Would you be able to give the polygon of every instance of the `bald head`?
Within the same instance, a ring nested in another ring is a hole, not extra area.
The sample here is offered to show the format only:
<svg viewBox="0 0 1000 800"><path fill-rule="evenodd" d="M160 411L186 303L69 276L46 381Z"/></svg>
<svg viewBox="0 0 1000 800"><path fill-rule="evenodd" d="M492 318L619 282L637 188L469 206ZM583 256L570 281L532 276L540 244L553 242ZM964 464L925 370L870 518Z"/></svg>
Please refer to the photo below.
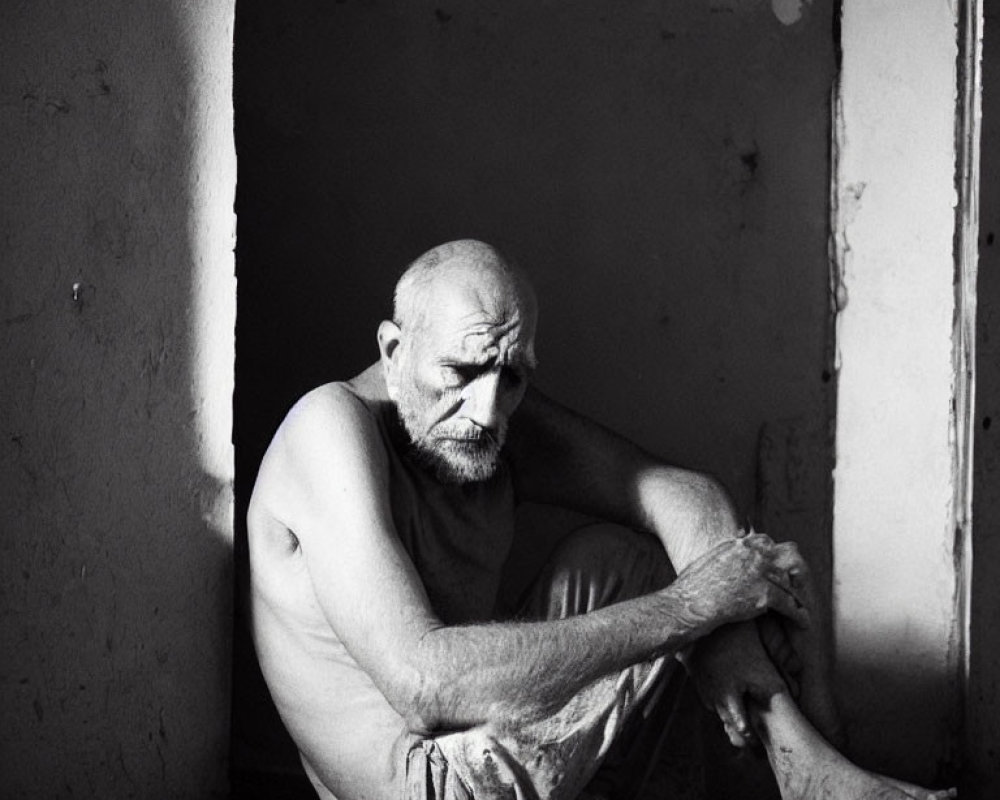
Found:
<svg viewBox="0 0 1000 800"><path fill-rule="evenodd" d="M473 292L499 305L513 304L522 315L533 318L536 313L535 295L524 273L492 246L477 240L467 239L445 243L426 252L407 267L395 287L393 319L399 326L417 331L424 327L428 314L438 306L437 302L443 294L464 290Z"/></svg>
<svg viewBox="0 0 1000 800"><path fill-rule="evenodd" d="M493 247L474 240L461 240L436 247L411 264L397 283L393 321L384 321L379 325L378 338L387 393L409 438L415 460L446 482L486 481L496 470L509 418L523 398L534 364L535 297L525 277Z"/></svg>

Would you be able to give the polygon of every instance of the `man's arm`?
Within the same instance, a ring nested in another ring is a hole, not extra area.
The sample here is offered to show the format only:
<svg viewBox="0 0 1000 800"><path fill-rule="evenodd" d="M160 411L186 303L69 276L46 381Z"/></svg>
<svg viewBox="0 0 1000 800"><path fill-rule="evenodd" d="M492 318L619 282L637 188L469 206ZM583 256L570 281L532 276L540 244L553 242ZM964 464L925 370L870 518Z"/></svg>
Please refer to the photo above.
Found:
<svg viewBox="0 0 1000 800"><path fill-rule="evenodd" d="M737 532L739 525L730 497L715 480L703 474L668 466L625 438L564 407L534 389L529 389L512 423L509 450L519 499L558 505L655 533L663 544L677 573ZM699 645L696 675L704 701L719 714L734 745L741 746L753 734L743 697L748 694L761 700L785 688L781 678L763 659L754 625L727 625ZM808 579L805 562L799 567L796 590L800 597Z"/></svg>
<svg viewBox="0 0 1000 800"><path fill-rule="evenodd" d="M275 440L282 471L280 517L298 538L320 607L338 637L412 729L422 731L460 728L484 722L539 716L558 708L582 687L602 675L665 652L677 650L724 623L753 617L771 607L793 616L799 612L788 590L787 571L798 568L798 554L761 536L722 542L663 591L577 617L551 622L446 626L435 616L419 578L394 529L390 509L387 458L373 420L358 400L342 387L331 385L309 394L291 412Z"/></svg>
<svg viewBox="0 0 1000 800"><path fill-rule="evenodd" d="M687 565L721 541L735 537L740 527L729 495L714 479L704 474L669 466L618 434L558 404L534 388L529 388L512 421L508 447L518 499L561 506L658 535L676 571L681 572Z"/></svg>

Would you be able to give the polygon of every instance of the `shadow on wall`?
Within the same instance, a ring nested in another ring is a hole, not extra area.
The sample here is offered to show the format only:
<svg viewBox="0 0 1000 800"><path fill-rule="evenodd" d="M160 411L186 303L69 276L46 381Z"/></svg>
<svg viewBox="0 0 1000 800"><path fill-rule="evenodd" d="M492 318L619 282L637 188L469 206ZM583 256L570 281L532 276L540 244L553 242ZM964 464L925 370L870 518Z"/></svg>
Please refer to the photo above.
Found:
<svg viewBox="0 0 1000 800"><path fill-rule="evenodd" d="M927 698L942 693L942 677L918 664L899 663L895 665L842 658L837 665L837 683L843 718L847 725L848 753L859 765L897 778L932 787L963 786L966 776L961 768L961 754L954 749L959 737L952 737L953 746L949 752L937 742L925 744L926 740L916 739L916 747L922 746L929 752L944 752L937 761L932 757L924 761L914 761L911 748L884 748L882 760L874 761L871 753L850 746L851 742L876 740L887 731L907 731L924 730L931 724L934 730L956 731L957 717L945 714L939 719L929 718ZM865 703L852 704L843 698L872 696L886 698L878 710Z"/></svg>
<svg viewBox="0 0 1000 800"><path fill-rule="evenodd" d="M225 157L228 129L228 69L208 70L206 64L229 63L232 3L104 2L6 4L0 17L0 165L5 189L0 197L0 244L4 390L0 395L0 416L5 425L0 475L4 558L0 559L0 762L0 796L224 797L228 725L231 566L227 478L203 425L217 389L198 385L195 363L214 324L195 315L192 295L214 270L232 271L224 237L218 248L207 205L225 203L226 185L209 156ZM226 297L216 298L225 325ZM220 183L210 197L204 185Z"/></svg>

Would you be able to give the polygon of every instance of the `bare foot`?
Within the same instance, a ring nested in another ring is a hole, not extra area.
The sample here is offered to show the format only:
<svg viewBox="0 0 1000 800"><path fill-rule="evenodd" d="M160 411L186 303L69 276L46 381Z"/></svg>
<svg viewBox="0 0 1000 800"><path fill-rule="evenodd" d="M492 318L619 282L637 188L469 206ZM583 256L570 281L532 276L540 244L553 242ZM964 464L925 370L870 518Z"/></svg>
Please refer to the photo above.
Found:
<svg viewBox="0 0 1000 800"><path fill-rule="evenodd" d="M829 744L809 723L787 693L772 697L769 707L760 710L758 719L761 736L783 800L948 800L958 795L952 790L933 791L873 773L856 766Z"/></svg>
<svg viewBox="0 0 1000 800"><path fill-rule="evenodd" d="M813 761L810 769L803 770L801 764L795 764L790 753L783 753L771 760L783 800L948 800L958 796L954 789L934 791L863 770L831 750L833 757L825 758L821 762Z"/></svg>
<svg viewBox="0 0 1000 800"><path fill-rule="evenodd" d="M903 791L908 795L916 800L951 800L958 797L958 793L956 788L952 788L944 790L930 790L896 779L887 776L877 775L878 778Z"/></svg>

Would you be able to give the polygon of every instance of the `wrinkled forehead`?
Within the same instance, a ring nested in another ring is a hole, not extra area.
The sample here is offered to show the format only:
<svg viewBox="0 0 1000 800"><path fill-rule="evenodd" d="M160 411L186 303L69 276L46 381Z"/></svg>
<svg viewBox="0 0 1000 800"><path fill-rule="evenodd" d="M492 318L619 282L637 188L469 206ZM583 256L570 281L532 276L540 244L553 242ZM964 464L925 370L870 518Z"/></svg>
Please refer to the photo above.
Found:
<svg viewBox="0 0 1000 800"><path fill-rule="evenodd" d="M530 295L511 281L489 280L447 281L430 287L426 297L425 326L426 344L439 355L456 358L469 364L495 360L502 363L535 368L534 338L536 321L534 304Z"/></svg>

